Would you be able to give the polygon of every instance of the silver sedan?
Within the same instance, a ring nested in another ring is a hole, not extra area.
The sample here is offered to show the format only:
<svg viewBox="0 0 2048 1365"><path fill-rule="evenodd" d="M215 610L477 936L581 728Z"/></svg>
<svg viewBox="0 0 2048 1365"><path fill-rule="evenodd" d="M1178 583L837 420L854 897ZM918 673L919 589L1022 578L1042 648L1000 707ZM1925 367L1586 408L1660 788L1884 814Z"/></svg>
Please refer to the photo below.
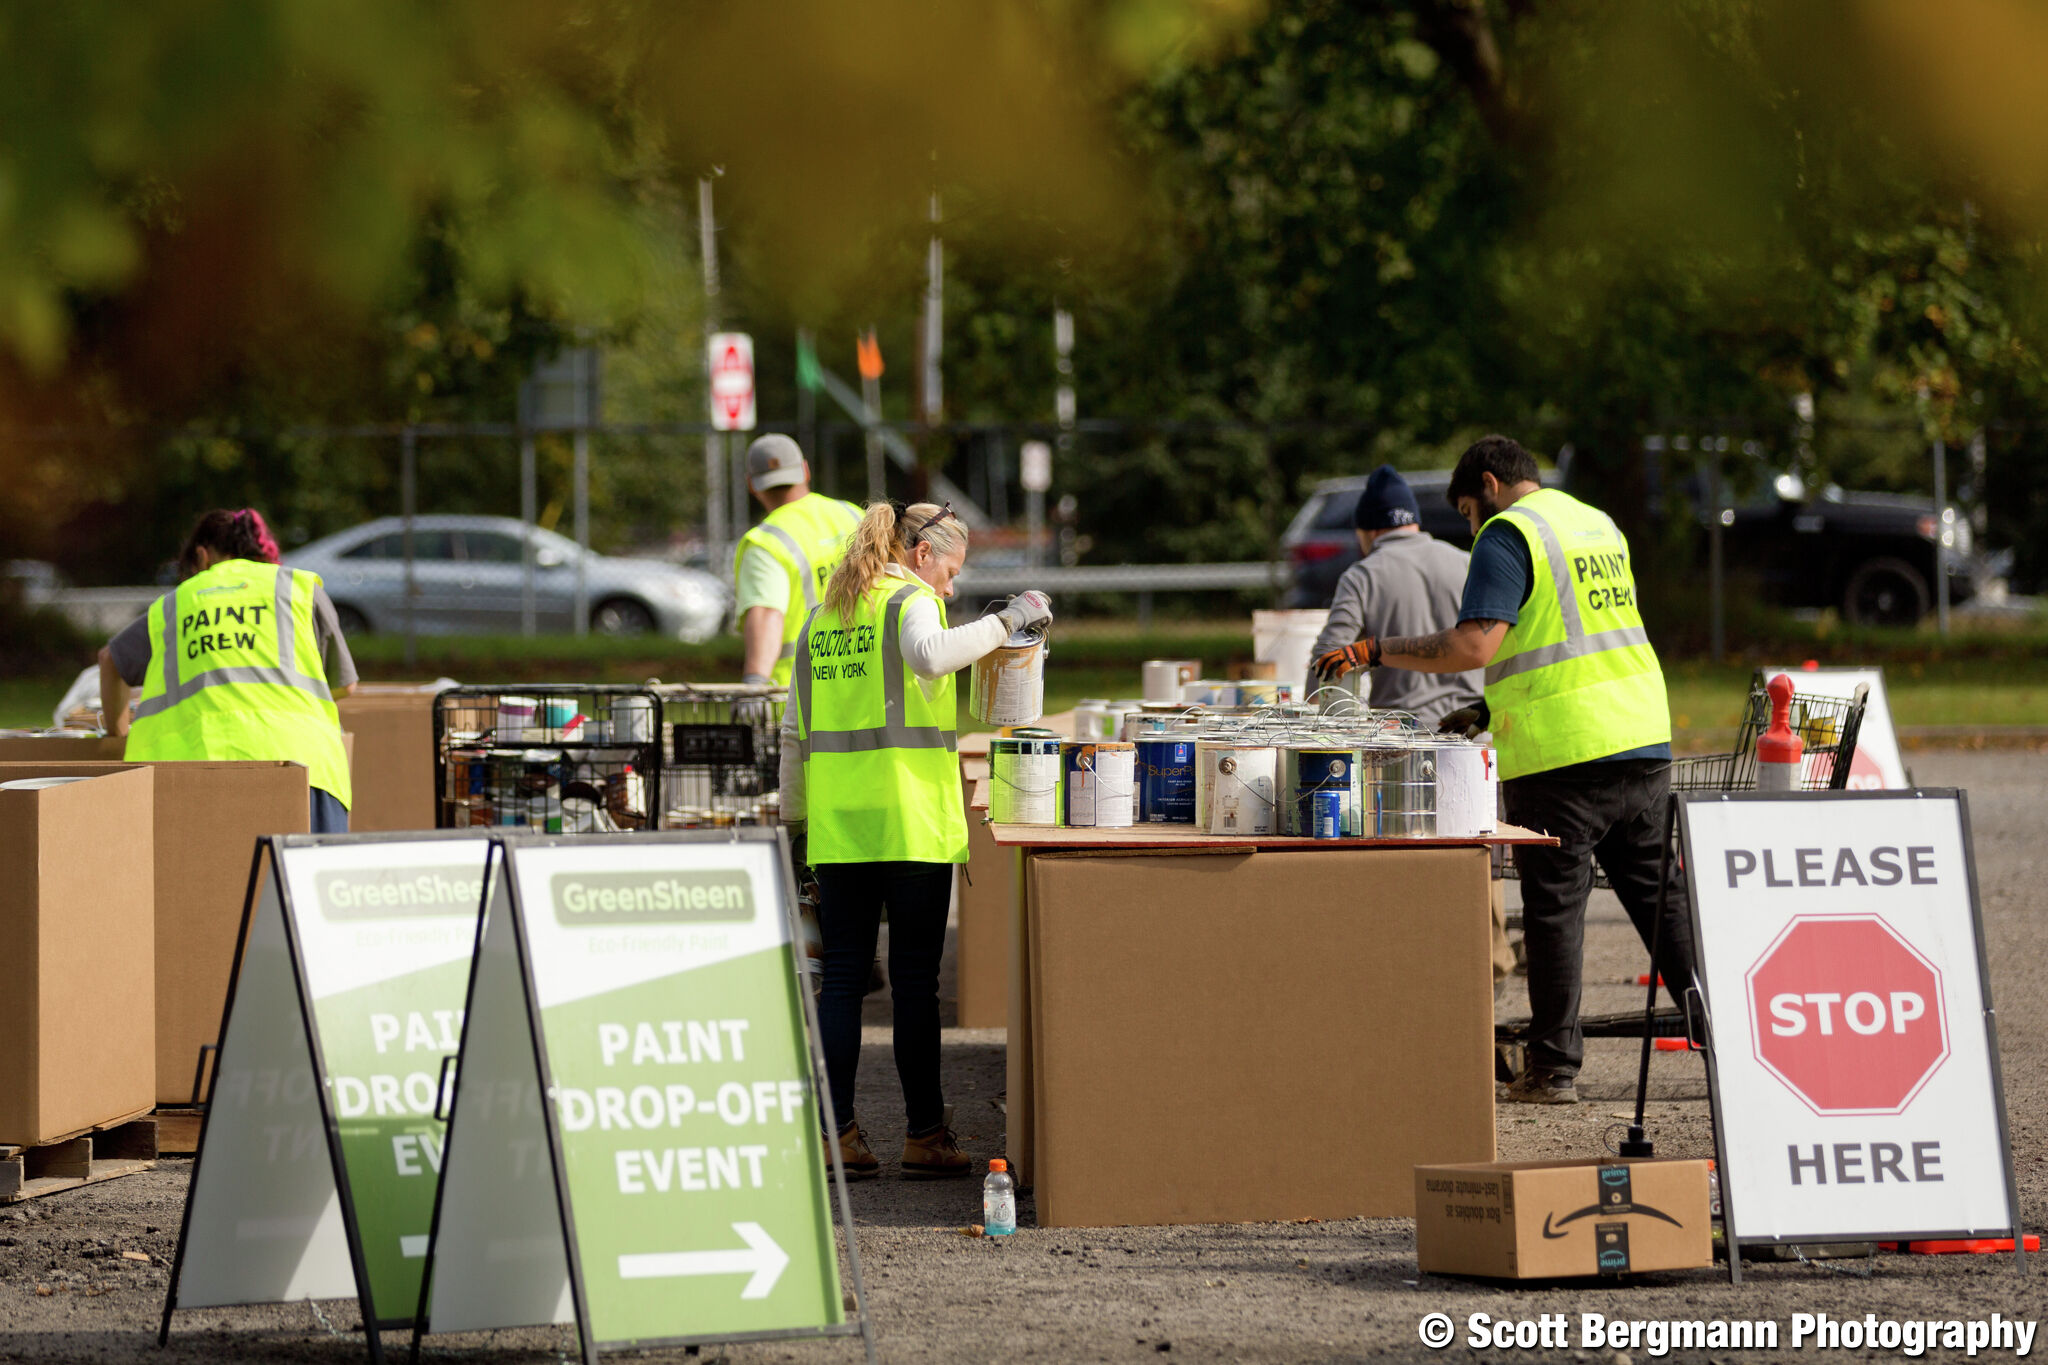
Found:
<svg viewBox="0 0 2048 1365"><path fill-rule="evenodd" d="M526 536L531 536L536 625L554 633L573 629L579 562L584 580L590 629L607 634L657 633L691 643L718 633L732 601L727 587L709 574L656 560L614 557L583 550L567 537L501 517L431 515L414 517L414 627L419 633L516 633L522 630ZM285 563L321 575L347 634L405 628L406 584L402 519L382 518L318 540L284 556Z"/></svg>

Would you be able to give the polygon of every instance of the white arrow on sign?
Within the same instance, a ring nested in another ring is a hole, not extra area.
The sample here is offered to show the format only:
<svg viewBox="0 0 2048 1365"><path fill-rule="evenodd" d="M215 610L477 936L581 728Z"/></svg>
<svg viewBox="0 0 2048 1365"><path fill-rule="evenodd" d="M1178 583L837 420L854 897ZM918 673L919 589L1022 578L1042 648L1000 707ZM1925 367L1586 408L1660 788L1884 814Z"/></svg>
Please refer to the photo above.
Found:
<svg viewBox="0 0 2048 1365"><path fill-rule="evenodd" d="M741 1222L730 1225L746 1244L748 1248L710 1251L623 1254L618 1257L618 1270L622 1279L663 1278L750 1273L751 1277L739 1296L743 1299L766 1298L791 1259L757 1222Z"/></svg>

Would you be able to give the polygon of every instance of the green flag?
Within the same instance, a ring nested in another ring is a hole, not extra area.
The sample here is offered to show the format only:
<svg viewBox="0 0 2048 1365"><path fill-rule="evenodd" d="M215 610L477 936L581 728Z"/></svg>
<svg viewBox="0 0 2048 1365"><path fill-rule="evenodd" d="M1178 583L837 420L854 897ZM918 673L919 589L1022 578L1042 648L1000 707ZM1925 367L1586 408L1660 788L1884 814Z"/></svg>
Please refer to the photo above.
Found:
<svg viewBox="0 0 2048 1365"><path fill-rule="evenodd" d="M799 330L796 340L796 381L800 389L815 392L821 387L822 381L819 365L810 333Z"/></svg>

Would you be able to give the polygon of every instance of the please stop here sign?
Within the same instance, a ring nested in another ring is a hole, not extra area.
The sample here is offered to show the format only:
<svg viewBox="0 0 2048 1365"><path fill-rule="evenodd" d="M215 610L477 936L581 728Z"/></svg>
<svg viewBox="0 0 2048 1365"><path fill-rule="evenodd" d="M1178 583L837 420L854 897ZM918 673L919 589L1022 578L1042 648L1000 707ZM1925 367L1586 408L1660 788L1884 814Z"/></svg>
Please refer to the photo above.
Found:
<svg viewBox="0 0 2048 1365"><path fill-rule="evenodd" d="M2017 1214L1964 795L1953 791L1683 794L1678 802L1700 980L1708 1018L1712 1094L1728 1232L1735 1243L2010 1236Z"/></svg>

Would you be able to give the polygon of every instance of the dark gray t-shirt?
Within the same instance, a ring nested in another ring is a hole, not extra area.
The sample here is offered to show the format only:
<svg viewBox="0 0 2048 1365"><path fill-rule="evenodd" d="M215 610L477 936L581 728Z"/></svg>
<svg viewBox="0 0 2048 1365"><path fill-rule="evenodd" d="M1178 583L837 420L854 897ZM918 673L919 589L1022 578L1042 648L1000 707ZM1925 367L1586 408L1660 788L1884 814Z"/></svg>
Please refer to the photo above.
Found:
<svg viewBox="0 0 2048 1365"><path fill-rule="evenodd" d="M335 609L323 586L316 587L314 597L314 630L322 660L331 660L325 671L329 688L347 687L358 681L358 674L339 624ZM144 682L153 650L154 633L151 627L151 613L146 612L113 637L108 647L118 673L130 687L140 687Z"/></svg>

